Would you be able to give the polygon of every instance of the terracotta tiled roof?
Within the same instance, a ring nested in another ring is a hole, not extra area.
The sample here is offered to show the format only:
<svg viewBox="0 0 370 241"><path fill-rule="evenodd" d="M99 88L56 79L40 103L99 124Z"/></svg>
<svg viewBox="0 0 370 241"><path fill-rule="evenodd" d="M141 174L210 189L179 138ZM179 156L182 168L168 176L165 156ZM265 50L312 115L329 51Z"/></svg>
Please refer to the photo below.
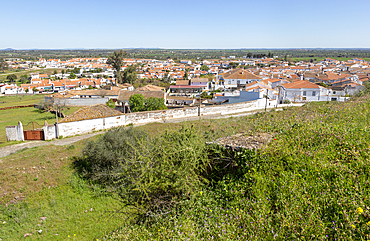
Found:
<svg viewBox="0 0 370 241"><path fill-rule="evenodd" d="M224 75L224 79L261 79L260 77L249 72L245 70L237 70L239 71L234 71L234 72L228 75Z"/></svg>
<svg viewBox="0 0 370 241"><path fill-rule="evenodd" d="M103 104L96 104L98 105L94 105L87 107L85 107L80 109L68 116L64 118L60 121L62 123L78 121L93 119L122 115L123 114L119 111L115 110Z"/></svg>
<svg viewBox="0 0 370 241"><path fill-rule="evenodd" d="M192 83L197 82L199 82L204 83L204 82L208 83L209 82L208 78L192 78L191 81Z"/></svg>
<svg viewBox="0 0 370 241"><path fill-rule="evenodd" d="M320 88L319 85L312 83L308 81L301 80L292 83L288 83L283 85L285 89L299 89L303 88L318 89Z"/></svg>
<svg viewBox="0 0 370 241"><path fill-rule="evenodd" d="M118 100L123 101L128 101L131 95L138 94L142 94L145 98L154 97L161 98L165 98L165 92L163 91L127 91L123 91L125 90L121 91L119 95Z"/></svg>
<svg viewBox="0 0 370 241"><path fill-rule="evenodd" d="M135 90L140 91L162 91L166 89L164 87L160 87L152 85L145 85L147 86L140 87Z"/></svg>

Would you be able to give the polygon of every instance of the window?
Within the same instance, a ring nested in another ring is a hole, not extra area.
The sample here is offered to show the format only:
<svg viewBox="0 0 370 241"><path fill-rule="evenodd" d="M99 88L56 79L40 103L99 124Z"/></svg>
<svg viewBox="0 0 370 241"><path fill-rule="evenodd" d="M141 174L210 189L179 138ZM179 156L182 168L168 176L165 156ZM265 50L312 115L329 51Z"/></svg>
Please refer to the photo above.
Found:
<svg viewBox="0 0 370 241"><path fill-rule="evenodd" d="M333 91L333 94L336 94L336 91Z"/></svg>
<svg viewBox="0 0 370 241"><path fill-rule="evenodd" d="M306 96L307 95L306 91L303 91L303 96Z"/></svg>
<svg viewBox="0 0 370 241"><path fill-rule="evenodd" d="M228 81L228 84L231 84L231 81Z"/></svg>
<svg viewBox="0 0 370 241"><path fill-rule="evenodd" d="M312 96L316 96L316 91L312 91Z"/></svg>

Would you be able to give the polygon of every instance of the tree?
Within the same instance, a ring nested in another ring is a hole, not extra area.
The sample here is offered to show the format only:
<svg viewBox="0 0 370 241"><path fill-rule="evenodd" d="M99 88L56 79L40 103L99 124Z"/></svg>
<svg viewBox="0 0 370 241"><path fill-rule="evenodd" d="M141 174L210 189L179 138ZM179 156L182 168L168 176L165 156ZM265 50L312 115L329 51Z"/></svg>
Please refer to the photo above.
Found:
<svg viewBox="0 0 370 241"><path fill-rule="evenodd" d="M75 79L76 77L75 73L73 72L71 72L69 78L71 79Z"/></svg>
<svg viewBox="0 0 370 241"><path fill-rule="evenodd" d="M167 108L164 103L164 99L162 98L152 97L146 98L141 94L133 94L129 99L130 107L132 112L145 111L162 110Z"/></svg>
<svg viewBox="0 0 370 241"><path fill-rule="evenodd" d="M55 76L57 73L57 71L55 69L53 73Z"/></svg>
<svg viewBox="0 0 370 241"><path fill-rule="evenodd" d="M36 87L33 87L32 91L34 92L32 93L35 93L39 91Z"/></svg>
<svg viewBox="0 0 370 241"><path fill-rule="evenodd" d="M209 69L210 68L206 65L202 65L200 68L200 70L204 71L208 71Z"/></svg>
<svg viewBox="0 0 370 241"><path fill-rule="evenodd" d="M29 91L29 89L25 89L25 92L28 93Z"/></svg>
<svg viewBox="0 0 370 241"><path fill-rule="evenodd" d="M64 76L65 71L66 70L62 70L61 72Z"/></svg>
<svg viewBox="0 0 370 241"><path fill-rule="evenodd" d="M162 110L167 108L164 103L164 99L163 98L149 97L144 100L144 106L145 111Z"/></svg>
<svg viewBox="0 0 370 241"><path fill-rule="evenodd" d="M18 77L14 74L11 74L7 76L6 79L10 81L10 82L14 82L17 78Z"/></svg>
<svg viewBox="0 0 370 241"><path fill-rule="evenodd" d="M108 57L107 64L111 65L114 68L115 72L115 76L118 82L121 83L122 83L123 79L123 76L121 72L121 68L123 64L123 59L127 56L127 52L122 50L118 51L115 51Z"/></svg>
<svg viewBox="0 0 370 241"><path fill-rule="evenodd" d="M185 73L183 77L184 80L188 80L188 69L185 69Z"/></svg>
<svg viewBox="0 0 370 241"><path fill-rule="evenodd" d="M30 82L28 78L27 74L25 74L21 76L20 80L22 84L29 83Z"/></svg>
<svg viewBox="0 0 370 241"><path fill-rule="evenodd" d="M115 102L111 99L110 100L106 102L106 105L111 108L114 109L116 105L115 106Z"/></svg>
<svg viewBox="0 0 370 241"><path fill-rule="evenodd" d="M133 94L135 95L131 95L129 99L130 107L131 111L134 112L143 111L144 109L144 96L141 94Z"/></svg>
<svg viewBox="0 0 370 241"><path fill-rule="evenodd" d="M132 65L130 66L128 66L124 71L122 76L123 80L123 83L135 84L133 83L136 81L137 77L136 66Z"/></svg>
<svg viewBox="0 0 370 241"><path fill-rule="evenodd" d="M3 73L8 67L8 63L6 62L2 59L0 59L0 69Z"/></svg>
<svg viewBox="0 0 370 241"><path fill-rule="evenodd" d="M253 56L253 54L249 52L248 54L247 52L247 57L250 58L254 57Z"/></svg>

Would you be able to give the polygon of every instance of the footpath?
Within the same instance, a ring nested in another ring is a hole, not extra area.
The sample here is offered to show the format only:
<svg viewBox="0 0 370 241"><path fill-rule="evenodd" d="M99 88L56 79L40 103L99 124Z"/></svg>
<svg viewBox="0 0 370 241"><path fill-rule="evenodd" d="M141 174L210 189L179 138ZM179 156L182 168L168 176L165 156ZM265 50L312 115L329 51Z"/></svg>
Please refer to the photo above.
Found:
<svg viewBox="0 0 370 241"><path fill-rule="evenodd" d="M48 145L55 145L59 146L68 145L72 144L78 141L90 138L96 135L102 134L106 132L106 130L101 131L68 138L62 139L58 139L50 141L30 141L18 144L2 147L0 149L0 158L8 156L17 152L24 149L29 148ZM188 121L193 121L201 119L201 120L212 119L217 119L234 117L238 117L251 115L264 110L257 110L259 111L254 111L242 113L226 115L209 115L198 117L191 117L174 119L162 121L159 121L159 123L176 123ZM277 108L276 111L282 110L282 108ZM138 124L133 126L139 126ZM141 125L146 125L145 123Z"/></svg>

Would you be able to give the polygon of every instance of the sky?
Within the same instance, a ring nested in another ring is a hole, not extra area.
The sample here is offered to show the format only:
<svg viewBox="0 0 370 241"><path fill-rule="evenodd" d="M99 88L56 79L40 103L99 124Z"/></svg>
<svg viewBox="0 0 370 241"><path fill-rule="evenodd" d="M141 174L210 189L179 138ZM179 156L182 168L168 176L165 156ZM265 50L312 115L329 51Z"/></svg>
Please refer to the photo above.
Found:
<svg viewBox="0 0 370 241"><path fill-rule="evenodd" d="M112 0L65 0L61 1L41 0L13 0L1 2L0 23L0 49L10 48L19 49L59 49L82 48L86 49L107 48L111 49L128 48L202 49L276 48L370 48L370 24L369 20L370 6L370 0L237 0L231 1L211 0L144 0L140 1Z"/></svg>

